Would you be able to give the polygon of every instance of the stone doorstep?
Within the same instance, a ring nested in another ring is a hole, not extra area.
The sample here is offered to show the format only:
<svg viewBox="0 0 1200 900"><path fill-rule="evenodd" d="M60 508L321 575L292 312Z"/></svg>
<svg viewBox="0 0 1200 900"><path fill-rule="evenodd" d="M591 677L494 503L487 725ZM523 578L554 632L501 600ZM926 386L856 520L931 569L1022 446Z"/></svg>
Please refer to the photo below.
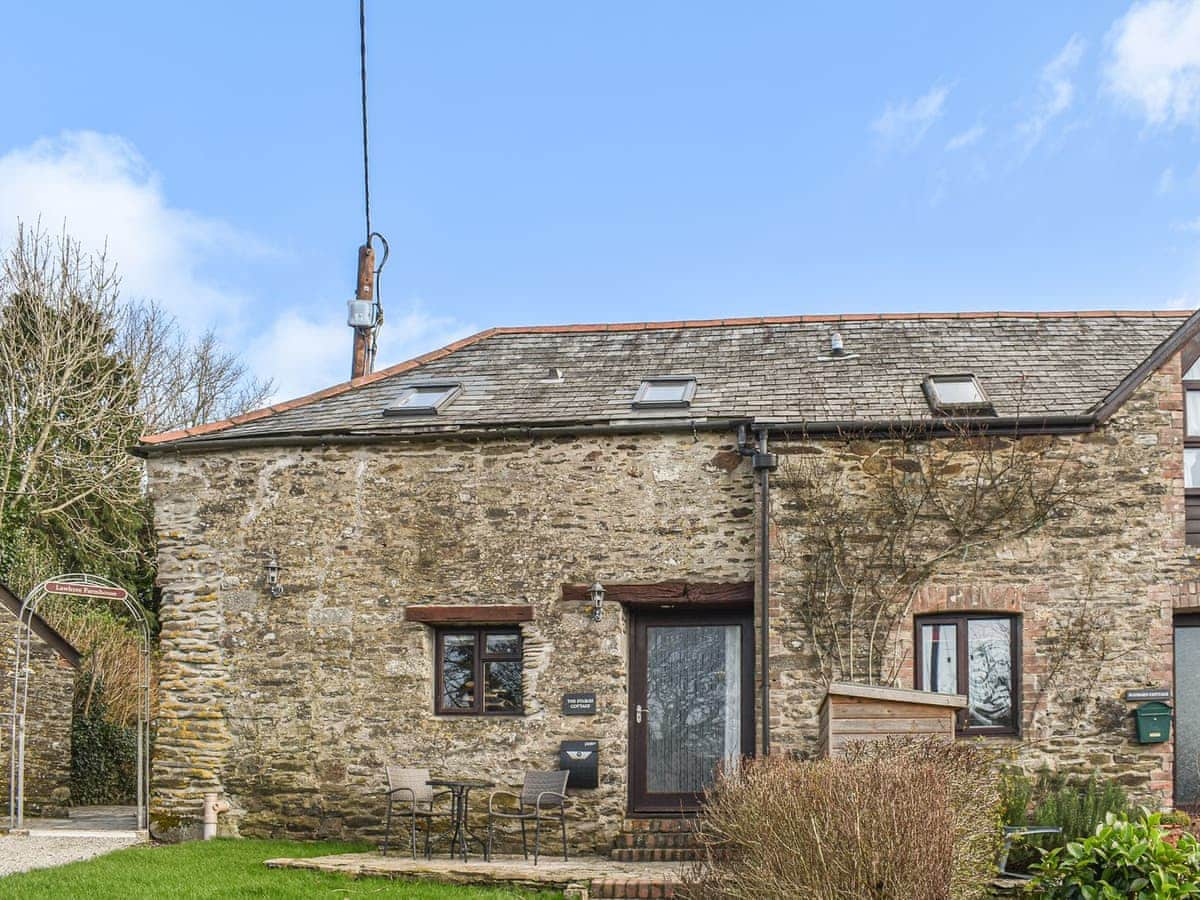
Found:
<svg viewBox="0 0 1200 900"><path fill-rule="evenodd" d="M267 860L265 864L270 868L304 869L343 874L351 878L368 877L429 880L458 885L490 885L505 884L530 889L571 889L577 898L583 884L591 885L590 896L607 898L638 897L670 897L679 878L680 866L667 863L620 863L601 857L581 857L567 861L543 858L537 866L519 856L497 856L490 863L478 857L466 863L448 858L416 859L406 856L383 856L377 853L357 853L307 858L282 858Z"/></svg>

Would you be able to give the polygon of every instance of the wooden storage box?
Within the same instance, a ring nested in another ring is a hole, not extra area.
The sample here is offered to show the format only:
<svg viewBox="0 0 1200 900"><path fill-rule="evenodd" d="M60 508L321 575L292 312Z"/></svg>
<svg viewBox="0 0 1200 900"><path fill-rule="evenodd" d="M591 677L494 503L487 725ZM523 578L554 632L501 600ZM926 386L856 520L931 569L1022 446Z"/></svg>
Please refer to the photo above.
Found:
<svg viewBox="0 0 1200 900"><path fill-rule="evenodd" d="M964 696L848 683L833 683L829 688L820 708L820 726L819 743L823 756L835 755L848 743L856 741L873 741L895 736L923 737L933 735L952 740L955 735L955 723L958 712L967 705Z"/></svg>

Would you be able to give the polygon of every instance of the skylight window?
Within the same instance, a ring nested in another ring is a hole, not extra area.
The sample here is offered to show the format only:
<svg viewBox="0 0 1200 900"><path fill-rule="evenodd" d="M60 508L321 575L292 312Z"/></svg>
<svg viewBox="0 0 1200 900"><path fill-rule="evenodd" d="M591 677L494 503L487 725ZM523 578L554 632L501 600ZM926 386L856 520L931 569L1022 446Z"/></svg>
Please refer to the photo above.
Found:
<svg viewBox="0 0 1200 900"><path fill-rule="evenodd" d="M924 389L929 403L934 412L946 414L993 414L994 409L975 376L968 374L932 375L927 377L924 383Z"/></svg>
<svg viewBox="0 0 1200 900"><path fill-rule="evenodd" d="M415 385L406 389L401 395L399 400L394 406L386 408L382 413L387 416L435 415L461 391L461 386L457 383Z"/></svg>
<svg viewBox="0 0 1200 900"><path fill-rule="evenodd" d="M631 406L638 409L673 408L685 408L689 406L695 391L696 379L690 376L662 376L643 380Z"/></svg>

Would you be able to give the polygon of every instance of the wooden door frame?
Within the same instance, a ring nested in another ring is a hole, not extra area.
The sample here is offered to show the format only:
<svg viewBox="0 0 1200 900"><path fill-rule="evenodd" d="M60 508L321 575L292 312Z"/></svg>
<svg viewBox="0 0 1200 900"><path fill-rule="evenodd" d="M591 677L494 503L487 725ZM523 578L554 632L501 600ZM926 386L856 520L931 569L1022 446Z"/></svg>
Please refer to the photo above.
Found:
<svg viewBox="0 0 1200 900"><path fill-rule="evenodd" d="M636 722L635 706L646 699L647 687L646 627L656 625L679 626L738 625L742 627L741 656L741 750L744 757L754 756L756 750L755 717L755 626L753 608L721 609L677 606L669 609L655 608L630 609L629 686L627 701L627 814L682 815L693 813L699 808L699 798L692 794L655 795L666 799L656 802L648 801L645 786L647 774L647 727Z"/></svg>

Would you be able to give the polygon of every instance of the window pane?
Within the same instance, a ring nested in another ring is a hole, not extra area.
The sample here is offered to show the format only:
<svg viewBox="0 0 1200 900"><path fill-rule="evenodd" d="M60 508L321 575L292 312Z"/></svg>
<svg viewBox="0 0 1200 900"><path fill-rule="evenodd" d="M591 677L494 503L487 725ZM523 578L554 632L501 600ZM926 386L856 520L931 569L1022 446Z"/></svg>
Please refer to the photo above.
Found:
<svg viewBox="0 0 1200 900"><path fill-rule="evenodd" d="M442 707L452 709L469 709L474 707L476 686L474 682L475 660L475 635L447 634L443 638L442 675Z"/></svg>
<svg viewBox="0 0 1200 900"><path fill-rule="evenodd" d="M515 633L488 633L485 639L486 646L484 651L488 655L515 656L519 654L519 635Z"/></svg>
<svg viewBox="0 0 1200 900"><path fill-rule="evenodd" d="M648 403L681 403L685 401L692 383L688 380L678 381L655 381L651 380L644 382L637 402Z"/></svg>
<svg viewBox="0 0 1200 900"><path fill-rule="evenodd" d="M1184 466L1185 488L1191 488L1200 487L1200 448L1184 448Z"/></svg>
<svg viewBox="0 0 1200 900"><path fill-rule="evenodd" d="M485 712L519 712L522 706L521 664L518 660L502 662L484 662L485 691L484 700Z"/></svg>
<svg viewBox="0 0 1200 900"><path fill-rule="evenodd" d="M973 379L965 378L933 378L932 382L939 405L974 404L979 404L983 402L982 395Z"/></svg>
<svg viewBox="0 0 1200 900"><path fill-rule="evenodd" d="M1011 653L1012 619L972 619L967 622L968 679L968 720L970 726L1013 726L1012 665Z"/></svg>
<svg viewBox="0 0 1200 900"><path fill-rule="evenodd" d="M1185 393L1186 399L1186 412L1187 434L1190 436L1200 436L1200 391L1194 391L1190 390Z"/></svg>
<svg viewBox="0 0 1200 900"><path fill-rule="evenodd" d="M418 387L405 396L398 405L399 408L436 408L452 392L453 387Z"/></svg>
<svg viewBox="0 0 1200 900"><path fill-rule="evenodd" d="M957 693L957 626L952 624L930 624L921 626L922 660L922 685L925 690L942 693Z"/></svg>
<svg viewBox="0 0 1200 900"><path fill-rule="evenodd" d="M1200 358L1184 373L1183 379L1200 381Z"/></svg>

